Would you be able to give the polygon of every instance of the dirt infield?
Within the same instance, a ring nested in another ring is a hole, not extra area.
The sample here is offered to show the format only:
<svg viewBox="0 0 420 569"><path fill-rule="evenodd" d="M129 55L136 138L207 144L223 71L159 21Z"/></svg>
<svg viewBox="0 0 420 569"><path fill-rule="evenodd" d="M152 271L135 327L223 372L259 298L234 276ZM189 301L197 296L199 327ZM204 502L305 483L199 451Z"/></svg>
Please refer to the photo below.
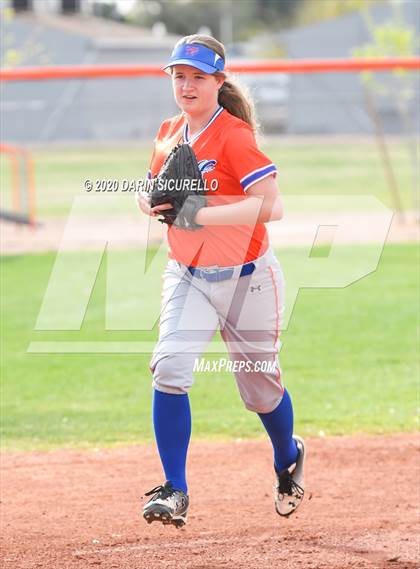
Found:
<svg viewBox="0 0 420 569"><path fill-rule="evenodd" d="M120 449L88 451L57 451L46 453L8 454L2 458L2 568L82 569L99 566L104 569L269 569L381 568L415 569L419 568L419 437L415 435L400 435L389 437L347 437L308 440L307 491L305 501L293 518L283 519L275 514L272 499L272 477L271 450L267 441L199 442L191 444L189 463L191 507L187 526L181 530L156 524L148 525L139 515L142 494L160 482L160 468L153 445L145 445Z"/></svg>

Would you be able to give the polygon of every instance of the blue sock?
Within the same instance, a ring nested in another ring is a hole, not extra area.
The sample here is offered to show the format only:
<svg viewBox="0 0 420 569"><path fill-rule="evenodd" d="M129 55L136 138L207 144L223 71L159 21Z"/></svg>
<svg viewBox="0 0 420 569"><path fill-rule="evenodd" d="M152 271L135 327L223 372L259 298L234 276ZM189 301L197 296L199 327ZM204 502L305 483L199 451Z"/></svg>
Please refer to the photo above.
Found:
<svg viewBox="0 0 420 569"><path fill-rule="evenodd" d="M184 394L180 395L170 394L154 390L153 405L153 421L156 441L160 457L167 481L171 481L174 488L179 489L187 493L186 472L186 461L187 453L191 432L191 414L188 394Z"/></svg>
<svg viewBox="0 0 420 569"><path fill-rule="evenodd" d="M293 433L293 412L292 403L289 395L285 388L282 400L279 404L272 412L264 414L260 413L258 414L266 430L270 437L274 451L274 461L276 469L279 471L283 470L291 465L296 461L298 453L295 441L292 437Z"/></svg>

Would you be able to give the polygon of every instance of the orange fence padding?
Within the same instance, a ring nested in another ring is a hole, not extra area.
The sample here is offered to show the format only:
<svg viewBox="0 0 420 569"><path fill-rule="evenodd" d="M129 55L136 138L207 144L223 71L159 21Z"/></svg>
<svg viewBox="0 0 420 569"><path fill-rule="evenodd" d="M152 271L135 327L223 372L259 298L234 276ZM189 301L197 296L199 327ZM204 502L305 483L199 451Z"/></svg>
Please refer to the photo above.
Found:
<svg viewBox="0 0 420 569"><path fill-rule="evenodd" d="M274 73L278 72L291 73L357 72L364 71L371 71L384 72L396 69L415 70L420 70L420 57L415 57L405 58L359 59L333 59L283 60L269 60L254 62L236 62L228 66L227 71L242 73ZM165 76L161 65L72 65L63 66L24 67L0 70L0 81L35 81L73 79L85 79L135 77L148 76ZM9 155L12 165L12 195L13 205L16 211L21 208L19 186L18 160L23 160L26 174L28 197L28 221L31 225L35 225L35 196L34 167L31 154L24 148L0 143L0 151Z"/></svg>
<svg viewBox="0 0 420 569"><path fill-rule="evenodd" d="M272 73L276 72L299 73L348 72L373 71L381 72L390 71L394 69L420 70L420 58L416 57L409 58L361 59L285 60L268 60L256 62L249 62L233 63L227 67L227 71L249 73ZM73 65L65 66L26 67L10 69L4 69L0 71L0 81L29 81L72 79L88 79L117 77L166 76L159 65Z"/></svg>
<svg viewBox="0 0 420 569"><path fill-rule="evenodd" d="M19 166L20 160L25 170L26 187L27 191L27 223L32 226L36 225L35 185L34 162L31 153L23 147L2 143L0 143L0 152L8 155L11 161L12 187L12 205L15 213L19 215L22 209L21 191L22 183L22 173Z"/></svg>

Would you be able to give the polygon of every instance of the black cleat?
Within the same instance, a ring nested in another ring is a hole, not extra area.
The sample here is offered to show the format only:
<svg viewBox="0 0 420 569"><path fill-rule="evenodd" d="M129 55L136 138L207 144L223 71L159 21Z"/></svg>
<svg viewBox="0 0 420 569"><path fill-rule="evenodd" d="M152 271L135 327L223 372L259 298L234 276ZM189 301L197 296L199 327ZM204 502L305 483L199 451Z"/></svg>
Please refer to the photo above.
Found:
<svg viewBox="0 0 420 569"><path fill-rule="evenodd" d="M275 509L280 516L287 517L294 513L303 500L304 492L304 477L305 445L303 439L297 436L293 436L297 444L298 456L295 465L279 472L275 468L277 481L274 491L275 501Z"/></svg>
<svg viewBox="0 0 420 569"><path fill-rule="evenodd" d="M163 486L159 486L146 493L145 496L152 496L143 509L143 517L149 524L155 521L159 522L165 525L173 525L178 528L184 526L186 522L189 503L189 497L181 490L173 489L171 482L167 481Z"/></svg>

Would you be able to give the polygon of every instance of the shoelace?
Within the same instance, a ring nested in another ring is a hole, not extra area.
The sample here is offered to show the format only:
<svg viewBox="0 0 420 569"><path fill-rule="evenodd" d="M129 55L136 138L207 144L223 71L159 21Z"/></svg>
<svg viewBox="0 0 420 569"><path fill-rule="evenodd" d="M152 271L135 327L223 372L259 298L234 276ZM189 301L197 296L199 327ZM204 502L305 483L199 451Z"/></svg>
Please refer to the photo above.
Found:
<svg viewBox="0 0 420 569"><path fill-rule="evenodd" d="M304 489L300 485L295 482L288 471L281 479L279 476L279 484L278 488L280 493L284 495L293 495L294 492L302 497L304 494Z"/></svg>
<svg viewBox="0 0 420 569"><path fill-rule="evenodd" d="M170 484L166 484L164 485L160 485L145 493L145 496L152 496L150 500L148 501L152 501L159 498L160 499L164 499L170 496L175 492Z"/></svg>

